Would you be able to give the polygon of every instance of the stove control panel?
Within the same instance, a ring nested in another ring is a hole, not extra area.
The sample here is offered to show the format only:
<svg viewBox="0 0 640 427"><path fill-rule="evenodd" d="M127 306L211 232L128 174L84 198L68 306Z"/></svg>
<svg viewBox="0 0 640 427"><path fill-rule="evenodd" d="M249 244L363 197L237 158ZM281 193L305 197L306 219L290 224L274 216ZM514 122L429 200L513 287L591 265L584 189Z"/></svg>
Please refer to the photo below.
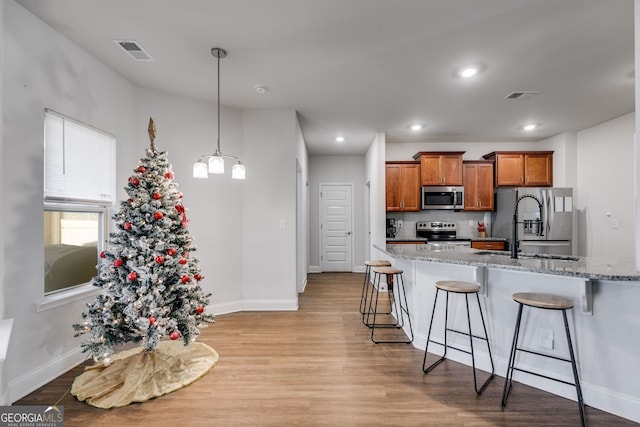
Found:
<svg viewBox="0 0 640 427"><path fill-rule="evenodd" d="M456 222L431 221L421 221L416 223L416 230L437 230L456 231Z"/></svg>

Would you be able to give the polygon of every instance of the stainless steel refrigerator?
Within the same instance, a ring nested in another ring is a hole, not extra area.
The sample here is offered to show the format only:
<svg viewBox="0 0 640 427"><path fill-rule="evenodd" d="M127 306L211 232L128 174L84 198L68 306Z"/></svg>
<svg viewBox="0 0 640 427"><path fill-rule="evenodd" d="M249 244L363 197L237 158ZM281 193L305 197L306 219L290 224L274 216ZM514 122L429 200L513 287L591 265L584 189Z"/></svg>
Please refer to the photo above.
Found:
<svg viewBox="0 0 640 427"><path fill-rule="evenodd" d="M572 255L573 213L573 190L569 188L557 188L543 187L537 188L519 187L521 188L496 189L496 209L492 216L492 236L507 238L510 249L513 242L513 218L517 208L517 239L519 243L519 251L526 253L533 253L567 255Z"/></svg>

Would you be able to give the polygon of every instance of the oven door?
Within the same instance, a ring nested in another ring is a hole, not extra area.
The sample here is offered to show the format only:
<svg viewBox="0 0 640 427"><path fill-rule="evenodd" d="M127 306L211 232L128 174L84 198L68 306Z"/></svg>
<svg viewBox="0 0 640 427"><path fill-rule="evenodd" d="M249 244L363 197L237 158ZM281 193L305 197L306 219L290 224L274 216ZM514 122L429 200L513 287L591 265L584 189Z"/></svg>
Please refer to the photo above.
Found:
<svg viewBox="0 0 640 427"><path fill-rule="evenodd" d="M463 209L464 197L464 187L453 186L451 187L422 187L422 209L435 209L458 210Z"/></svg>

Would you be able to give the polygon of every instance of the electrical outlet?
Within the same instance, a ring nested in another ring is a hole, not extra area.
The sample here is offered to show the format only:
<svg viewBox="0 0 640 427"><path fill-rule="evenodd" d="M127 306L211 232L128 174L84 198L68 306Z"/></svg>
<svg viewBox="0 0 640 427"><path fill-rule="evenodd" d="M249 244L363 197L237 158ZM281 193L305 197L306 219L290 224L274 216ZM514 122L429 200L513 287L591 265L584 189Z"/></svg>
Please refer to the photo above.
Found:
<svg viewBox="0 0 640 427"><path fill-rule="evenodd" d="M286 220L282 219L281 218L279 225L280 229L286 229Z"/></svg>
<svg viewBox="0 0 640 427"><path fill-rule="evenodd" d="M539 344L541 348L546 349L553 350L554 346L554 341L553 337L554 335L553 330L547 329L541 329L539 334L540 338Z"/></svg>
<svg viewBox="0 0 640 427"><path fill-rule="evenodd" d="M619 222L618 218L611 218L611 228L614 229L618 229L619 227Z"/></svg>

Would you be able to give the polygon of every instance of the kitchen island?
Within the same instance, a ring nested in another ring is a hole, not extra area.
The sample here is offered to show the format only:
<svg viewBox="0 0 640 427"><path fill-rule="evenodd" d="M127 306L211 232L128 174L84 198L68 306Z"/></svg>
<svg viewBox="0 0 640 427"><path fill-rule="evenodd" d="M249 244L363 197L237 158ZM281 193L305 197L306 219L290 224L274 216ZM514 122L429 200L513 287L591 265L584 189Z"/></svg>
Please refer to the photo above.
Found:
<svg viewBox="0 0 640 427"><path fill-rule="evenodd" d="M518 305L510 297L517 292L536 292L557 294L574 300L574 309L568 313L585 403L590 406L640 422L640 347L640 274L636 269L634 260L609 260L584 257L561 257L520 254L518 259L511 259L509 252L478 250L462 247L450 247L444 250L436 245L375 245L377 259L387 259L396 267L403 270L415 337L414 347L425 349L428 325L435 295L435 282L442 280L457 280L474 281L481 285L480 293L497 374L504 377L506 369ZM532 310L525 313L524 347L564 358L567 353L561 314L553 311ZM571 381L571 369L568 364L531 355L519 355L520 364L549 376ZM575 388L534 376L516 372L513 380L575 400ZM450 297L449 328L467 331L464 303L459 294ZM439 301L431 335L438 341L443 341L443 300ZM489 354L476 346L476 367L490 371ZM449 341L462 348L469 349L468 337L449 333ZM469 355L450 349L446 357L470 365ZM479 325L479 313L471 307L472 324ZM442 347L430 345L430 352L442 355ZM497 378L490 387L503 387L503 378Z"/></svg>

